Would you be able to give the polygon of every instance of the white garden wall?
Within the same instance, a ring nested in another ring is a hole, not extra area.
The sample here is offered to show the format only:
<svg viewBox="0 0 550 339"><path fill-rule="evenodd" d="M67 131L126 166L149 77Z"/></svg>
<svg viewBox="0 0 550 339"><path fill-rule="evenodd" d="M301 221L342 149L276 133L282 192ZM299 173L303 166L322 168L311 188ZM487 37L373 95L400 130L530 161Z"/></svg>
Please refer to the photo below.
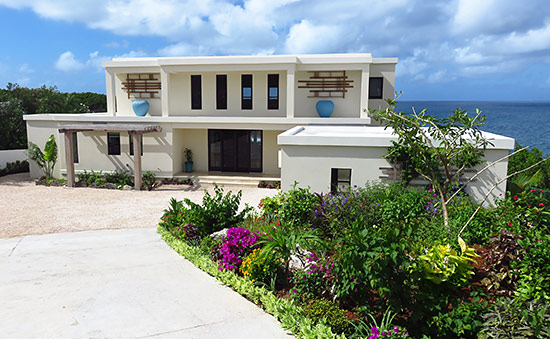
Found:
<svg viewBox="0 0 550 339"><path fill-rule="evenodd" d="M25 149L17 149L15 150L1 150L0 153L0 168L5 168L8 162L13 162L27 160L27 157L25 153Z"/></svg>

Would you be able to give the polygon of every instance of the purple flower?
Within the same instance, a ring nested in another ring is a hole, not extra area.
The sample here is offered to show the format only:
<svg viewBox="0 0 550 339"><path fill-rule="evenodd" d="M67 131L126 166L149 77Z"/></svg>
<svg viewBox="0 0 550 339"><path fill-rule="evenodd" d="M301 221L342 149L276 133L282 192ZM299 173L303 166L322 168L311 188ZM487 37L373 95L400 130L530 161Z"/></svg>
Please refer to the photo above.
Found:
<svg viewBox="0 0 550 339"><path fill-rule="evenodd" d="M394 333L398 333L399 331L399 329L396 325L393 329Z"/></svg>

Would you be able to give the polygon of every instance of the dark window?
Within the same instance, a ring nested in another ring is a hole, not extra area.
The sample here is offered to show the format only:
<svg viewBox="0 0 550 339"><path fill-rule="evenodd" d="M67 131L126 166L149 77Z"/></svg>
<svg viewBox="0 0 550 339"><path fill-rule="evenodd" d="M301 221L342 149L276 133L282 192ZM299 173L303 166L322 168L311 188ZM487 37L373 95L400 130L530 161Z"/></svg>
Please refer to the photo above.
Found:
<svg viewBox="0 0 550 339"><path fill-rule="evenodd" d="M120 149L120 133L107 133L108 145L108 155L119 155L121 154Z"/></svg>
<svg viewBox="0 0 550 339"><path fill-rule="evenodd" d="M191 109L198 109L198 110L202 109L201 90L201 75L191 75Z"/></svg>
<svg viewBox="0 0 550 339"><path fill-rule="evenodd" d="M216 75L216 109L220 110L224 110L227 109L227 75Z"/></svg>
<svg viewBox="0 0 550 339"><path fill-rule="evenodd" d="M372 77L370 78L369 79L369 99L382 99L383 97L383 78L381 77Z"/></svg>
<svg viewBox="0 0 550 339"><path fill-rule="evenodd" d="M77 136L77 132L73 132L73 136L72 134L73 140L73 153L74 163L79 163L78 152L78 145Z"/></svg>
<svg viewBox="0 0 550 339"><path fill-rule="evenodd" d="M243 74L241 78L242 92L242 109L252 109L252 75Z"/></svg>
<svg viewBox="0 0 550 339"><path fill-rule="evenodd" d="M345 188L351 185L351 169L346 169L332 168L331 171L331 190L332 192L336 192L339 188Z"/></svg>
<svg viewBox="0 0 550 339"><path fill-rule="evenodd" d="M268 74L268 109L278 109L279 107L279 74Z"/></svg>
<svg viewBox="0 0 550 339"><path fill-rule="evenodd" d="M131 156L135 155L134 154L133 139L133 135L131 134L129 134L129 151ZM141 149L141 154L143 157L143 137L141 134L139 138L140 139Z"/></svg>

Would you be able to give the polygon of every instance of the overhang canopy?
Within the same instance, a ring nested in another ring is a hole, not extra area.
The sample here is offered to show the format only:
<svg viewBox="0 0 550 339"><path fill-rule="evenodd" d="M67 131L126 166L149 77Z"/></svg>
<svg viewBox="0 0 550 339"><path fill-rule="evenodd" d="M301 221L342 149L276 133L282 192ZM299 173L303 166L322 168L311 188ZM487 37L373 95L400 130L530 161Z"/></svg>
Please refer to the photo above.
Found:
<svg viewBox="0 0 550 339"><path fill-rule="evenodd" d="M110 123L99 123L101 124L93 123L84 123L80 124L75 124L59 125L59 132L63 133L70 132L93 131L123 132L138 133L160 132L162 129L160 125L142 124L132 124Z"/></svg>

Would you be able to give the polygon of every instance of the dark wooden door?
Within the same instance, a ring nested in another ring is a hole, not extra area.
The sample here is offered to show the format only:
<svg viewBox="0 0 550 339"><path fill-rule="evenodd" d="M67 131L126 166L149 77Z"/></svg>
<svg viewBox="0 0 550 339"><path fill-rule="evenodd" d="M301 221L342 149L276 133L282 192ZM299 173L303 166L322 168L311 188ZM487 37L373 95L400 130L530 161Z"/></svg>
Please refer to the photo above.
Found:
<svg viewBox="0 0 550 339"><path fill-rule="evenodd" d="M262 172L262 131L256 130L208 130L209 140L209 171L238 172Z"/></svg>

